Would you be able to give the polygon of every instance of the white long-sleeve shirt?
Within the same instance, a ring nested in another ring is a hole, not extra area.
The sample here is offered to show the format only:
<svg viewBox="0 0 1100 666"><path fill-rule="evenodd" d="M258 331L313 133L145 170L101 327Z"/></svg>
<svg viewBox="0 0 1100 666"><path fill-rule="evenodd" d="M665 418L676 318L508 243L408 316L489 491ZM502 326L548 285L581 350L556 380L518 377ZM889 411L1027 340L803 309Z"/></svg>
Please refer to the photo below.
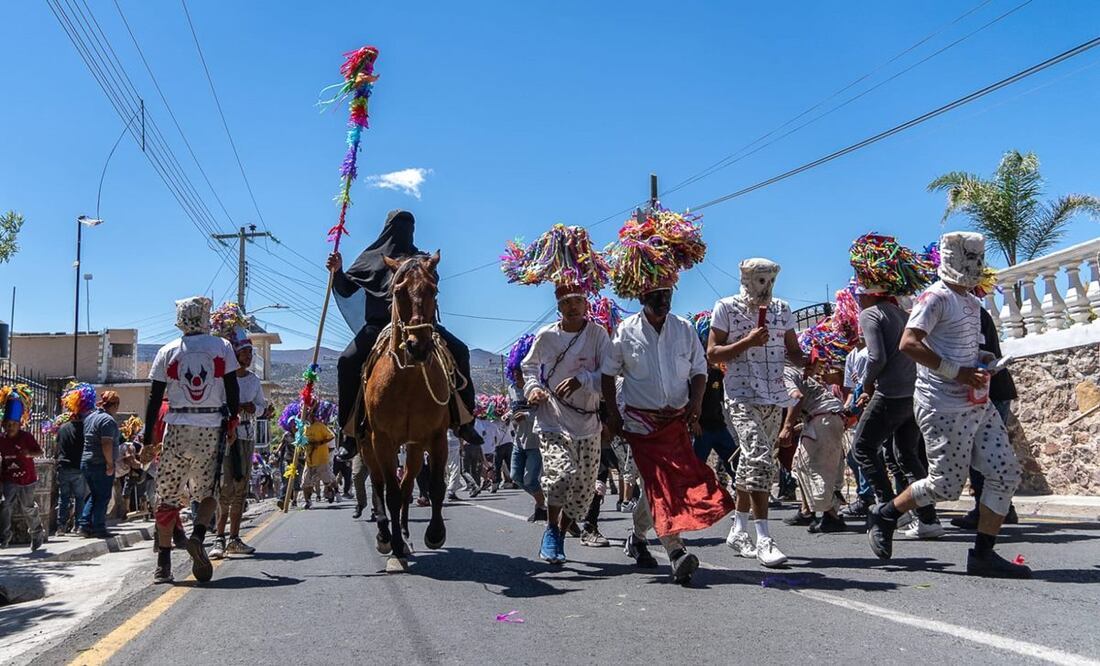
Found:
<svg viewBox="0 0 1100 666"><path fill-rule="evenodd" d="M641 311L625 319L618 327L609 354L603 364L602 373L611 376L622 376L623 380L620 389L622 400L627 406L650 410L667 408L680 409L688 404L691 378L696 375L707 375L707 367L704 350L694 327L688 321L672 314L668 315L659 334Z"/></svg>
<svg viewBox="0 0 1100 666"><path fill-rule="evenodd" d="M600 425L597 412L600 399L601 367L610 350L610 339L605 329L590 321L578 334L561 331L559 323L548 325L540 330L522 364L525 397L530 399L533 389L540 387L553 395L534 411L534 432L561 432L573 437L588 437L600 434ZM552 391L563 381L574 377L579 381L581 386L567 398L557 398ZM587 412L581 413L563 404L563 400ZM560 362L555 363L559 355L563 355ZM570 342L580 336L570 347Z"/></svg>
<svg viewBox="0 0 1100 666"><path fill-rule="evenodd" d="M252 402L256 410L252 415L241 414L237 435L240 439L255 440L256 436L255 428L257 417L263 413L268 405L262 387L260 378L251 371L243 376L238 376L239 400L240 404Z"/></svg>

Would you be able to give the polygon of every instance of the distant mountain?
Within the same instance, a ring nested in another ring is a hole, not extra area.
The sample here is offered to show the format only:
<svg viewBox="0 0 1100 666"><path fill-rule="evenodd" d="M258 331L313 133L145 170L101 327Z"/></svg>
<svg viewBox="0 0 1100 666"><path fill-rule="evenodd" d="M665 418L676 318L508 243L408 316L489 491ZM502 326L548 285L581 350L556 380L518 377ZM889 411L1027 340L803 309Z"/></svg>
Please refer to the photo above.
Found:
<svg viewBox="0 0 1100 666"><path fill-rule="evenodd" d="M285 363L307 365L312 359L313 349L288 350L272 348L271 353L271 360L273 364ZM323 365L326 360L334 362L342 352L325 347L321 347L319 356L319 360Z"/></svg>

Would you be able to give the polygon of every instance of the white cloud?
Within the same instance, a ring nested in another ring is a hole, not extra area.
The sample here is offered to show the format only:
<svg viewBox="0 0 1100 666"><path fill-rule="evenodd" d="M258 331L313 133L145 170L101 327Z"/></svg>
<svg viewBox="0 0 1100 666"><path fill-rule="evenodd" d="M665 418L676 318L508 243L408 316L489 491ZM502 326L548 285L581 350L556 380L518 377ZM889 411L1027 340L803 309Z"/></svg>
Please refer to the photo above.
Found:
<svg viewBox="0 0 1100 666"><path fill-rule="evenodd" d="M426 168L408 168L385 174L366 176L365 181L369 186L386 189L398 190L419 200L421 196L420 187L433 170Z"/></svg>

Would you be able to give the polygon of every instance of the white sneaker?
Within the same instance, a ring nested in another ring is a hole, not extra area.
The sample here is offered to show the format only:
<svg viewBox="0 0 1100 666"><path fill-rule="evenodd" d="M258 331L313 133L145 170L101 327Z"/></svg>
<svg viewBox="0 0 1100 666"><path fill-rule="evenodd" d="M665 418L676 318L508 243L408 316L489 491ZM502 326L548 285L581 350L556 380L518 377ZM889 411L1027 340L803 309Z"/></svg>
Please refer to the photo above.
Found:
<svg viewBox="0 0 1100 666"><path fill-rule="evenodd" d="M731 527L730 532L725 543L741 557L748 558L753 558L757 557L757 549L748 533L735 531L735 527Z"/></svg>
<svg viewBox="0 0 1100 666"><path fill-rule="evenodd" d="M938 521L931 523L925 523L919 520L914 520L903 533L907 537L925 540L938 539L946 534L946 530Z"/></svg>
<svg viewBox="0 0 1100 666"><path fill-rule="evenodd" d="M897 521L897 529L902 529L916 522L918 522L915 515L911 510L902 514Z"/></svg>
<svg viewBox="0 0 1100 666"><path fill-rule="evenodd" d="M766 567L778 567L784 565L787 561L787 556L780 551L772 538L768 537L758 539L756 550L756 557L761 564Z"/></svg>

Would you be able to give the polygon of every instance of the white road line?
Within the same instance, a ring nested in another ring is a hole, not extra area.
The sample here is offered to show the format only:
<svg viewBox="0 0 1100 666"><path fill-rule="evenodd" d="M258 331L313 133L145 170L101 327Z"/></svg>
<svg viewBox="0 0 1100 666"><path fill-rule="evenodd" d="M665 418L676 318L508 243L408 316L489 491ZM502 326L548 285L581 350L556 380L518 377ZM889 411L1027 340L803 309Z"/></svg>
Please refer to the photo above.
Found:
<svg viewBox="0 0 1100 666"><path fill-rule="evenodd" d="M908 614L887 608L853 600L818 590L793 590L789 593L806 598L862 613L897 623L959 638L982 645L1055 664L1074 666L1100 666L1100 660L1063 651L1037 644ZM460 504L526 522L526 517L510 512L470 502L461 502ZM740 572L739 570L701 562L700 566L707 569ZM665 553L654 553L667 561Z"/></svg>

